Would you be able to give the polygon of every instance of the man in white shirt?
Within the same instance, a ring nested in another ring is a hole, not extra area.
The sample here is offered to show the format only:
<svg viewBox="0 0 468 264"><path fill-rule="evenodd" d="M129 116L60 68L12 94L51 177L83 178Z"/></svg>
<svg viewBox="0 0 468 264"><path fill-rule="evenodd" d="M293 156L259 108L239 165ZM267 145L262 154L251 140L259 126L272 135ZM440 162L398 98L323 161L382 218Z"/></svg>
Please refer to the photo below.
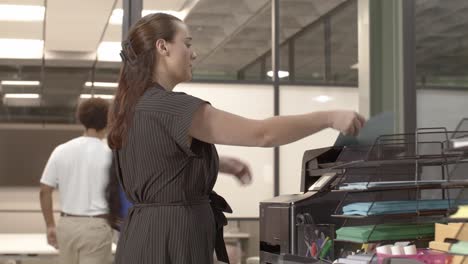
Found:
<svg viewBox="0 0 468 264"><path fill-rule="evenodd" d="M71 140L55 148L50 157L45 168L40 181L40 202L47 229L47 242L59 250L59 261L63 264L98 264L111 263L112 253L111 249L112 241L112 232L107 220L109 210L105 195L105 190L109 180L109 168L112 157L111 151L102 140L105 136L107 123L107 115L109 104L103 99L94 98L81 103L77 112L78 119L85 128L83 136ZM61 208L61 217L56 228L53 214L52 193L55 188L58 188Z"/></svg>

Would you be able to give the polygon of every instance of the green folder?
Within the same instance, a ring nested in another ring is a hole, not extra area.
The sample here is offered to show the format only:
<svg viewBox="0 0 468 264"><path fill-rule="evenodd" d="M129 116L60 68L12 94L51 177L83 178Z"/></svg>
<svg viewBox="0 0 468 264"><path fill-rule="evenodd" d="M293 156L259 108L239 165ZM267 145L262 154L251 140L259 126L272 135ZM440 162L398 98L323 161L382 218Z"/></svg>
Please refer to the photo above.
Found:
<svg viewBox="0 0 468 264"><path fill-rule="evenodd" d="M461 241L457 243L452 245L450 249L450 252L456 254L464 255L468 255L468 241Z"/></svg>
<svg viewBox="0 0 468 264"><path fill-rule="evenodd" d="M434 223L429 223L425 224L387 224L375 225L355 226L343 227L337 230L337 240L343 240L364 243L378 241L392 240L415 239L423 237L433 237L435 228Z"/></svg>

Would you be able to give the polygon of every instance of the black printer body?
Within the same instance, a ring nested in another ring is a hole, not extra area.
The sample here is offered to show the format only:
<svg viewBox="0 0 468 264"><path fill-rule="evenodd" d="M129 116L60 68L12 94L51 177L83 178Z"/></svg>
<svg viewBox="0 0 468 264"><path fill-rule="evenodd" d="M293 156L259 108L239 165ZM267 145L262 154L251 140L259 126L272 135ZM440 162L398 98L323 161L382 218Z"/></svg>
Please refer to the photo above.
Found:
<svg viewBox="0 0 468 264"><path fill-rule="evenodd" d="M330 229L330 235L334 235L333 226L341 224L342 220L330 218L330 216L343 198L343 194L330 192L328 190L327 185L333 184L333 178L330 183L325 180L317 185L314 186L324 174L337 173L341 173L340 169L333 169L329 168L336 165L335 162L343 147L331 147L322 149L310 150L305 152L302 164L301 187L301 193L290 195L282 195L260 203L260 253L261 263L317 263L310 258L299 258L304 255L307 248L303 241L304 231L310 225L325 225L324 229ZM288 257L297 256L297 260L283 260ZM309 190L313 185L313 189Z"/></svg>

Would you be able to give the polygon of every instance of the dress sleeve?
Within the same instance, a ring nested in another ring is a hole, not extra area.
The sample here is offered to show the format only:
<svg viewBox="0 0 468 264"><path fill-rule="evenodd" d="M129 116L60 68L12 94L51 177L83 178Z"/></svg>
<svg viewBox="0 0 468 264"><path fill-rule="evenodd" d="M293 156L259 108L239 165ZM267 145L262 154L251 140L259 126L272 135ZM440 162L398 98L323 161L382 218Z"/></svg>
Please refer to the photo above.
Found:
<svg viewBox="0 0 468 264"><path fill-rule="evenodd" d="M163 105L166 111L170 113L171 118L164 118L164 125L168 130L176 142L179 147L189 156L193 156L194 154L189 144L189 130L192 123L195 112L203 105L209 103L199 98L183 93L175 92L165 98Z"/></svg>

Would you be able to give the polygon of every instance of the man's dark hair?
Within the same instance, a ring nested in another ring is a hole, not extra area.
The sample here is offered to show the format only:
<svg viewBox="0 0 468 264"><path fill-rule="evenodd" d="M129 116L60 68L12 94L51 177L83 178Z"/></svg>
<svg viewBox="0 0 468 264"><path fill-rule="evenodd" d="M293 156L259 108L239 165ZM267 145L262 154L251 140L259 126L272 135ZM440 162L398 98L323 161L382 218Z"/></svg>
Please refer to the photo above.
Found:
<svg viewBox="0 0 468 264"><path fill-rule="evenodd" d="M102 130L102 129L106 128L107 124L107 119L109 104L106 100L99 98L91 98L81 103L78 108L77 113L77 117L80 123L84 125L86 129L94 129L98 131Z"/></svg>

